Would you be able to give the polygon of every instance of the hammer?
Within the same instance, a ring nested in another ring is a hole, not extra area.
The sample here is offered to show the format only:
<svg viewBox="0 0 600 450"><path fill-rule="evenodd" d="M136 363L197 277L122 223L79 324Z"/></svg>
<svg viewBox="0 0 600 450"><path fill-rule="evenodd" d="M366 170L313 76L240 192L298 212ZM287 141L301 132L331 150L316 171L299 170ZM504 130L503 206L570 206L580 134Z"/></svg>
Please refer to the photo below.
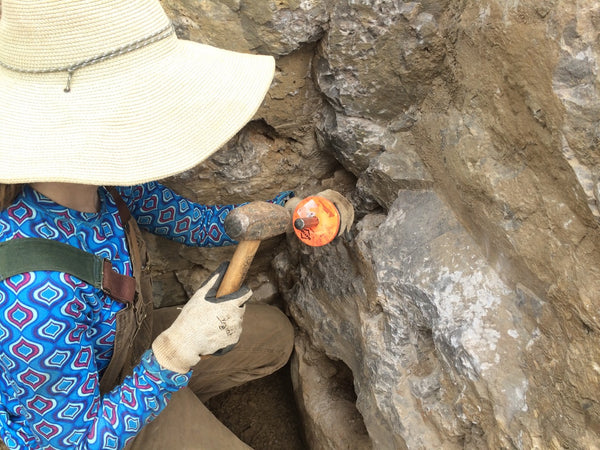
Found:
<svg viewBox="0 0 600 450"><path fill-rule="evenodd" d="M284 233L291 226L292 218L291 212L282 206L272 203L256 201L241 206L232 210L226 217L224 223L225 230L228 235L239 242L222 281L217 292L217 298L237 291L241 286L244 280L261 241Z"/></svg>

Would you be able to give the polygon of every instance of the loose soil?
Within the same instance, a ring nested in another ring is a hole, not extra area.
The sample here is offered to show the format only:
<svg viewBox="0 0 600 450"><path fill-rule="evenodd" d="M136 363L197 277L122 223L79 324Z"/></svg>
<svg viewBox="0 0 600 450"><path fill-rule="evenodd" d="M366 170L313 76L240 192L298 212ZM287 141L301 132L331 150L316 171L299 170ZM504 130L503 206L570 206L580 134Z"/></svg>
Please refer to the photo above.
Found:
<svg viewBox="0 0 600 450"><path fill-rule="evenodd" d="M206 404L216 417L243 441L256 450L304 450L308 448L303 440L301 421L294 399L290 375L289 363L283 368L271 375L232 389L210 399Z"/></svg>

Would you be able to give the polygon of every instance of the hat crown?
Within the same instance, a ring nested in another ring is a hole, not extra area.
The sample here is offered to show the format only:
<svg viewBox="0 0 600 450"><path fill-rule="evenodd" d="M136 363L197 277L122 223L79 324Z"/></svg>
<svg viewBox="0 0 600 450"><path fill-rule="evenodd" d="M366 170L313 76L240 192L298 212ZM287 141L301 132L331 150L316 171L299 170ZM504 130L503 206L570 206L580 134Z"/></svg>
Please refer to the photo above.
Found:
<svg viewBox="0 0 600 450"><path fill-rule="evenodd" d="M0 24L0 61L5 64L28 70L49 69L68 65L84 59L92 57L131 43L155 33L169 24L169 20L158 1L151 0L3 0Z"/></svg>

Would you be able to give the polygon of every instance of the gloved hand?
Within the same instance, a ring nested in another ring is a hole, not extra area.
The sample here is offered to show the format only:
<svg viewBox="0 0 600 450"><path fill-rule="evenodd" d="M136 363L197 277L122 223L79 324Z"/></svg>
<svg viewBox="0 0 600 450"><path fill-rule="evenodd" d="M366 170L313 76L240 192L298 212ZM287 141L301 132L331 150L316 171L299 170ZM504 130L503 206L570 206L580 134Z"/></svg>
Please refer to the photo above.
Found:
<svg viewBox="0 0 600 450"><path fill-rule="evenodd" d="M328 189L320 192L316 196L325 198L334 204L340 213L340 227L337 236L339 236L350 229L354 221L354 209L351 203L345 197L335 190Z"/></svg>
<svg viewBox="0 0 600 450"><path fill-rule="evenodd" d="M209 355L227 347L233 346L238 342L242 329L242 322L245 309L244 303L251 297L252 292L248 287L243 287L236 292L222 297L216 298L217 289L225 273L228 263L221 265L209 279L192 297L184 306L180 314L170 327L161 333L153 342L152 348L156 358L161 366L174 372L187 373L193 366L199 362L201 355Z"/></svg>

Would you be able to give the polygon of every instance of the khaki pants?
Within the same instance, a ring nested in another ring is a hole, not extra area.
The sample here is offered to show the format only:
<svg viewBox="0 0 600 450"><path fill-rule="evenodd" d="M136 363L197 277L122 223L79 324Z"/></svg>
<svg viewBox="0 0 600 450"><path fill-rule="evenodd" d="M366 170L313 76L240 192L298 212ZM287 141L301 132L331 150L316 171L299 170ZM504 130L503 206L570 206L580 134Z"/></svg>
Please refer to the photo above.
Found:
<svg viewBox="0 0 600 450"><path fill-rule="evenodd" d="M272 373L280 368L287 362L293 346L293 328L285 315L277 308L265 305L247 305L243 325L243 331L239 342L233 350L223 356L211 357L201 361L193 370L193 375L188 387L176 392L168 405L153 422L146 426L126 448L130 450L194 450L225 449L230 450L251 448L241 441L212 415L202 402L228 389ZM171 324L179 312L176 307L154 310L154 334L157 335Z"/></svg>

